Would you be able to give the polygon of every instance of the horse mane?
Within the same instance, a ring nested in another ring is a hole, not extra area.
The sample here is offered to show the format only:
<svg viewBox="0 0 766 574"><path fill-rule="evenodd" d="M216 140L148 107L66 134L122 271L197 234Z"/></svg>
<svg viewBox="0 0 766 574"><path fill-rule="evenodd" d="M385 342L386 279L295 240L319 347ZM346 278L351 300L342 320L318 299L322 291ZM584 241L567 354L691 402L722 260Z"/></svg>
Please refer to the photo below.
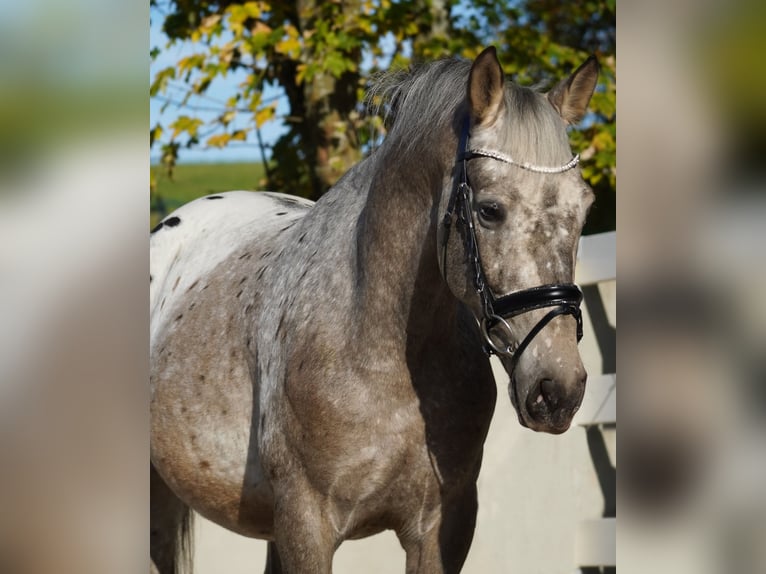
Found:
<svg viewBox="0 0 766 574"><path fill-rule="evenodd" d="M372 78L365 98L368 114L382 116L387 133L382 145L409 153L414 152L418 142L437 142L448 126L456 137L462 128L471 61L454 58L447 58L432 62L414 65L407 69L392 70L378 74ZM506 115L511 129L505 131L505 141L497 141L505 151L523 161L546 164L563 163L570 159L571 155L565 127L560 117L540 91L540 86L525 87L506 80L505 87Z"/></svg>
<svg viewBox="0 0 766 574"><path fill-rule="evenodd" d="M454 123L457 109L465 102L467 80L472 62L449 58L421 64L415 64L407 69L395 69L378 74L371 80L366 97L369 113L382 117L386 133L384 144L409 153L418 141L433 141L444 127ZM453 124L456 134L460 126Z"/></svg>

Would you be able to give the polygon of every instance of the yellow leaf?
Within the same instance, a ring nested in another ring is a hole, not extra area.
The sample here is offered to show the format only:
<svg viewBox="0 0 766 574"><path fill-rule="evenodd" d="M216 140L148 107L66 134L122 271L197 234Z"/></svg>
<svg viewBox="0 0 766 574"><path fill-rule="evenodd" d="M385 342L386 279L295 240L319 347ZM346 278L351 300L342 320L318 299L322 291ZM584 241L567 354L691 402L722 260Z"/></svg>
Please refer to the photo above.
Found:
<svg viewBox="0 0 766 574"><path fill-rule="evenodd" d="M253 93L249 102L248 103L248 107L254 114L260 105L261 101L261 94L258 92Z"/></svg>
<svg viewBox="0 0 766 574"><path fill-rule="evenodd" d="M223 133L225 134L220 134L212 136L207 140L207 145L210 146L222 148L226 146L229 142L230 138L229 134Z"/></svg>
<svg viewBox="0 0 766 574"><path fill-rule="evenodd" d="M247 2L241 6L247 16L255 19L261 17L261 10L259 2Z"/></svg>
<svg viewBox="0 0 766 574"><path fill-rule="evenodd" d="M233 50L234 44L230 42L224 45L221 50L219 56L219 60L222 64L226 64L226 65L230 64L233 58L234 51Z"/></svg>
<svg viewBox="0 0 766 574"><path fill-rule="evenodd" d="M271 33L272 28L263 22L259 20L255 24L251 29L252 35L265 34Z"/></svg>
<svg viewBox="0 0 766 574"><path fill-rule="evenodd" d="M263 126L262 125L274 117L274 107L267 107L260 110L255 114L255 120L257 129Z"/></svg>
<svg viewBox="0 0 766 574"><path fill-rule="evenodd" d="M156 141L160 139L163 133L163 129L160 124L156 124L154 128L150 130L150 147Z"/></svg>
<svg viewBox="0 0 766 574"><path fill-rule="evenodd" d="M240 23L244 21L247 16L242 6L237 4L232 4L226 8L225 12L228 13L230 25L234 23Z"/></svg>
<svg viewBox="0 0 766 574"><path fill-rule="evenodd" d="M170 126L174 129L172 138L174 139L183 132L187 132L190 137L195 137L198 129L203 123L203 121L197 118L193 118L186 116L179 116Z"/></svg>
<svg viewBox="0 0 766 574"><path fill-rule="evenodd" d="M296 81L299 85L303 83L308 67L305 63L299 63L296 69Z"/></svg>
<svg viewBox="0 0 766 574"><path fill-rule="evenodd" d="M236 111L230 110L228 111L227 111L221 116L220 121L225 125L229 124L235 117L236 115Z"/></svg>
<svg viewBox="0 0 766 574"><path fill-rule="evenodd" d="M300 54L300 43L295 37L289 37L282 40L275 45L274 48L277 53L290 56L292 58L297 58Z"/></svg>
<svg viewBox="0 0 766 574"><path fill-rule="evenodd" d="M235 38L241 38L244 29L243 24L246 19L247 19L248 15L242 6L238 4L233 4L226 8L225 13L228 13L228 25Z"/></svg>
<svg viewBox="0 0 766 574"><path fill-rule="evenodd" d="M192 70L196 68L202 68L205 62L205 56L202 54L194 54L189 56L185 57L178 61L177 65L179 70L183 72L187 72Z"/></svg>
<svg viewBox="0 0 766 574"><path fill-rule="evenodd" d="M221 14L213 14L205 18L204 18L199 28L200 31L205 34L210 34L214 29L221 19Z"/></svg>

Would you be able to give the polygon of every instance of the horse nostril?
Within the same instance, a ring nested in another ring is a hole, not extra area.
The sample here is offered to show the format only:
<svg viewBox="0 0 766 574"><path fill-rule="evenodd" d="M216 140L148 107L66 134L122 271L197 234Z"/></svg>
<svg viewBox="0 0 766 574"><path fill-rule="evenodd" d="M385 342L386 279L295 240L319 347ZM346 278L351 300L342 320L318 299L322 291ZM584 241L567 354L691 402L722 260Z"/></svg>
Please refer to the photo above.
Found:
<svg viewBox="0 0 766 574"><path fill-rule="evenodd" d="M560 398L560 394L558 391L558 385L551 379L541 379L540 386L540 391L543 399L550 409L553 410L558 404Z"/></svg>

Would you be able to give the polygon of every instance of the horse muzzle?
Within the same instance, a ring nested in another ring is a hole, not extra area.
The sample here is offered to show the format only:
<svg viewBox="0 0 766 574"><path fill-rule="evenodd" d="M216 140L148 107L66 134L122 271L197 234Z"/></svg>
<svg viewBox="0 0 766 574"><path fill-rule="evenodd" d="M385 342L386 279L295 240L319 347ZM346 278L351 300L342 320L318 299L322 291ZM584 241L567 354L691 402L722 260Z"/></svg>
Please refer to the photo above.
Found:
<svg viewBox="0 0 766 574"><path fill-rule="evenodd" d="M530 383L518 380L520 374L513 370L509 383L508 390L512 405L516 409L520 424L535 431L556 434L560 434L568 430L574 416L580 408L584 394L587 375L578 359L577 366L566 371L559 369L530 379L535 382Z"/></svg>

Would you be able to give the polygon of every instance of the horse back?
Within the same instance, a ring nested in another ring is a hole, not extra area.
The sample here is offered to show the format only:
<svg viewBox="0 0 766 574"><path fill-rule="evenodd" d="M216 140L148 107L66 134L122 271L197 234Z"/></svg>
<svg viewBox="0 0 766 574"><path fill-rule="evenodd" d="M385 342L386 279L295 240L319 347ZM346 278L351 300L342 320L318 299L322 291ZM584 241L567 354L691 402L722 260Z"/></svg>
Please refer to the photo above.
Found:
<svg viewBox="0 0 766 574"><path fill-rule="evenodd" d="M204 197L186 204L165 218L153 229L150 241L150 296L151 338L152 342L184 295L209 276L213 270L239 250L274 236L279 226L304 214L311 201L276 193L234 191Z"/></svg>

